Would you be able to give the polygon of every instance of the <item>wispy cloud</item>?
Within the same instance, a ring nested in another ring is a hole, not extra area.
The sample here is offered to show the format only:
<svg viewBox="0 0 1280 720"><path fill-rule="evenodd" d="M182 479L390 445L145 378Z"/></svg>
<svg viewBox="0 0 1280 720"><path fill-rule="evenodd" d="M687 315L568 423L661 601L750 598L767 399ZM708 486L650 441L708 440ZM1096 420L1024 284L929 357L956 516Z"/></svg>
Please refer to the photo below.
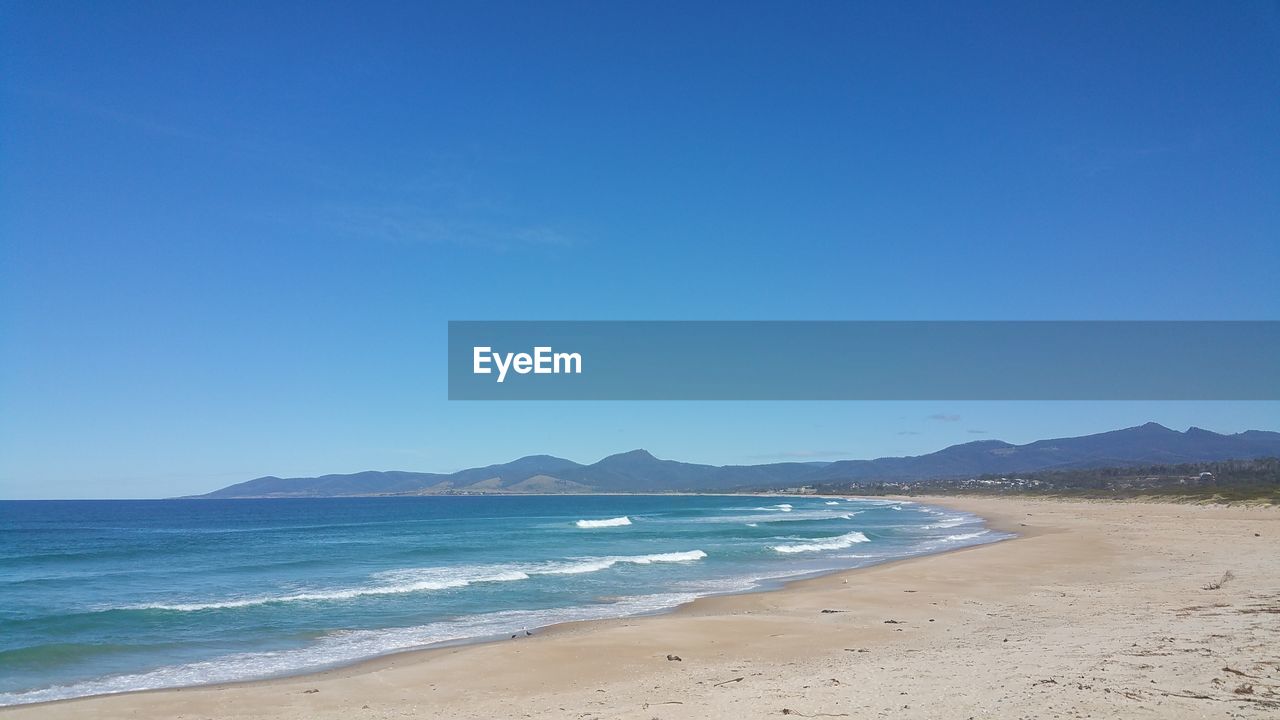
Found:
<svg viewBox="0 0 1280 720"><path fill-rule="evenodd" d="M973 434L978 434L983 435L988 434L988 430L976 429L969 429L966 433Z"/></svg>
<svg viewBox="0 0 1280 720"><path fill-rule="evenodd" d="M943 422L958 422L962 419L960 415L956 414L932 414L927 417L928 420Z"/></svg>
<svg viewBox="0 0 1280 720"><path fill-rule="evenodd" d="M326 160L323 149L287 145L284 140L235 136L222 130L192 126L140 112L111 107L80 96L48 91L21 91L56 108L157 139L170 140L253 163L270 162L275 170L295 180L304 180L329 198L343 198L339 203L312 202L301 207L279 208L269 218L276 223L317 228L348 239L407 244L434 244L502 251L518 248L558 248L577 244L560 228L519 211L519 205L495 196L463 156L442 155L433 158L434 166L423 169L411 179L393 173L383 177L370 176L367 170L353 173L347 163Z"/></svg>
<svg viewBox="0 0 1280 720"><path fill-rule="evenodd" d="M1111 174L1166 157L1187 149L1191 149L1201 144L1198 139L1179 144L1167 143L1136 144L1132 145L1103 145L1079 143L1053 148L1051 152L1066 169L1090 177Z"/></svg>
<svg viewBox="0 0 1280 720"><path fill-rule="evenodd" d="M520 248L562 248L582 244L561 227L530 211L516 198L509 197L500 189L501 183L488 182L477 167L485 165L483 153L445 154L432 157L430 162L410 176L396 174L367 180L359 187L345 188L342 178L333 178L335 186L329 194L342 200L317 206L312 219L327 231L349 239L407 245L446 245L500 252Z"/></svg>
<svg viewBox="0 0 1280 720"><path fill-rule="evenodd" d="M920 435L921 433L917 431L907 430L901 430L897 432L897 435L905 436L909 436Z"/></svg>
<svg viewBox="0 0 1280 720"><path fill-rule="evenodd" d="M335 209L321 215L320 221L339 234L354 238L394 243L415 244L441 244L503 251L518 247L566 247L574 244L569 237L554 227L541 224L528 224L509 219L459 216L447 211L422 209L408 206L377 206L359 207L349 206Z"/></svg>
<svg viewBox="0 0 1280 720"><path fill-rule="evenodd" d="M242 155L257 155L264 152L266 148L252 145L240 139L231 139L178 123L134 111L126 111L98 103L79 96L44 90L21 90L20 93L43 102L58 109L109 123L145 135L201 145L217 151Z"/></svg>

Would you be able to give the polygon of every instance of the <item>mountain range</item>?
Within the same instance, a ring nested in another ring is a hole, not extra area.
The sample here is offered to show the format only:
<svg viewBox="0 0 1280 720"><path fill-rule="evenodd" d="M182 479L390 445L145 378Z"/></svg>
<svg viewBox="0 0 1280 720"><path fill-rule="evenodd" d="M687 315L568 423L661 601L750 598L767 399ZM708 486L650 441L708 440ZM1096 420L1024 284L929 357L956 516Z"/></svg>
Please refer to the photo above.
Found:
<svg viewBox="0 0 1280 720"><path fill-rule="evenodd" d="M718 466L659 459L643 449L617 454L588 465L548 455L527 456L510 462L446 474L403 471L375 471L296 478L262 477L232 485L198 497L209 498L328 497L382 495L420 495L474 493L509 494L613 492L695 492L772 489L820 483L848 483L853 485L883 481L903 482L1058 469L1076 469L1280 457L1280 433L1254 430L1226 435L1193 427L1182 433L1152 422L1141 426L1077 437L1049 439L1016 445L994 439L955 445L926 455L817 463L798 462Z"/></svg>

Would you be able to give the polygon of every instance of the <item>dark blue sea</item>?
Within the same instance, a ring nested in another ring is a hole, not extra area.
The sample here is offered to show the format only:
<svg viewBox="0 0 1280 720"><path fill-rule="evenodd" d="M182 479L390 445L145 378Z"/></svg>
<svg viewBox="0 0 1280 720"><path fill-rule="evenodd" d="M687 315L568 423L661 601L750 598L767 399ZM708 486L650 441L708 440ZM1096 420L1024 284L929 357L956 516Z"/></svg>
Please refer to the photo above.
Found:
<svg viewBox="0 0 1280 720"><path fill-rule="evenodd" d="M259 678L321 669L401 650L446 643L501 638L562 622L659 612L702 596L771 588L783 580L1003 539L976 516L912 503L847 498L726 496L466 496L332 499L0 502L0 705L145 689Z"/></svg>

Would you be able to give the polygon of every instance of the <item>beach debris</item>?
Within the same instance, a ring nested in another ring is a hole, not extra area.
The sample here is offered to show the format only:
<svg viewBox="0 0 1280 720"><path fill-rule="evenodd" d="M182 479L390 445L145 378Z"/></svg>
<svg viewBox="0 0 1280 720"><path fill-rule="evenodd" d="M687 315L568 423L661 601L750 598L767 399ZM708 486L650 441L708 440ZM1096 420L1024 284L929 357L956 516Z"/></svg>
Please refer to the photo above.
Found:
<svg viewBox="0 0 1280 720"><path fill-rule="evenodd" d="M793 715L801 717L847 717L849 713L819 713L807 714L788 708L783 708L780 712L784 715Z"/></svg>
<svg viewBox="0 0 1280 720"><path fill-rule="evenodd" d="M1202 589L1209 591L1221 589L1220 588L1235 577L1232 571L1228 569L1217 582L1214 582L1204 585Z"/></svg>
<svg viewBox="0 0 1280 720"><path fill-rule="evenodd" d="M1205 694L1187 690L1181 693L1169 691L1160 690L1161 693L1166 696L1179 697L1202 700L1218 700L1220 699Z"/></svg>
<svg viewBox="0 0 1280 720"><path fill-rule="evenodd" d="M820 612L824 614L842 613L849 612L848 610L834 609L822 609Z"/></svg>
<svg viewBox="0 0 1280 720"><path fill-rule="evenodd" d="M905 624L905 621L901 621L893 619L883 621L885 625L886 624Z"/></svg>
<svg viewBox="0 0 1280 720"><path fill-rule="evenodd" d="M312 694L317 693L320 691L317 689L308 689L303 691L304 694Z"/></svg>
<svg viewBox="0 0 1280 720"><path fill-rule="evenodd" d="M1219 698L1189 690L1180 693L1156 688L1163 696L1180 697L1199 700L1206 700L1220 702L1247 702L1254 703L1262 707L1271 708L1280 705L1274 700L1250 697L1223 698Z"/></svg>
<svg viewBox="0 0 1280 720"><path fill-rule="evenodd" d="M668 661L673 661L682 662L682 659L679 655L669 654L665 656Z"/></svg>
<svg viewBox="0 0 1280 720"><path fill-rule="evenodd" d="M1254 694L1254 689L1252 684L1247 683L1243 683L1232 691L1236 694L1243 694L1250 695Z"/></svg>
<svg viewBox="0 0 1280 720"><path fill-rule="evenodd" d="M1263 679L1259 677L1261 676L1252 675L1236 669L1232 668L1228 666L1223 666L1222 671L1253 679Z"/></svg>
<svg viewBox="0 0 1280 720"><path fill-rule="evenodd" d="M739 682L743 681L746 677L738 677L732 679L713 684L713 687L717 687Z"/></svg>
<svg viewBox="0 0 1280 720"><path fill-rule="evenodd" d="M844 648L843 650L847 652L852 652L863 653L870 652L870 650L865 648Z"/></svg>

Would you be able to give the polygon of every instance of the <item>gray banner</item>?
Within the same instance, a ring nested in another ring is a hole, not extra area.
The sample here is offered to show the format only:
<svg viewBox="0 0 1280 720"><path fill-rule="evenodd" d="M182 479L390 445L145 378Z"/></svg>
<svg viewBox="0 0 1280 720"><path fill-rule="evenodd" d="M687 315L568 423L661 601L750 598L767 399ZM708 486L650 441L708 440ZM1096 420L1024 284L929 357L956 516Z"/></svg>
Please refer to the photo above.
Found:
<svg viewBox="0 0 1280 720"><path fill-rule="evenodd" d="M765 321L455 321L449 323L448 396L454 400L1280 400L1280 321L969 322Z"/></svg>

